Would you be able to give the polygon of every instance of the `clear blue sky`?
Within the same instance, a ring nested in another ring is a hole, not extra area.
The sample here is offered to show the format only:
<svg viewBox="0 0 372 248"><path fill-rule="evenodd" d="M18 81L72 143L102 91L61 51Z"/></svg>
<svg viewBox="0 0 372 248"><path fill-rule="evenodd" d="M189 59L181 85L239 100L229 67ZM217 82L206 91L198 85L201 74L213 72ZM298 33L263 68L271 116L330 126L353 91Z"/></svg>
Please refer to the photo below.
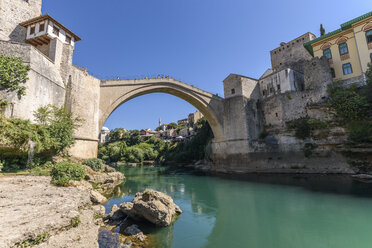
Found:
<svg viewBox="0 0 372 248"><path fill-rule="evenodd" d="M107 1L97 0L44 0L43 13L48 13L81 37L83 41L77 43L74 58L74 63L89 70L91 74L101 79L115 78L119 76L126 78L161 74L170 75L184 82L219 95L223 97L223 79L231 73L235 73L257 78L270 66L269 51L277 47L282 41L286 42L309 31L319 37L319 26L322 22L327 32L338 29L340 24L372 10L372 0L357 0L353 1L339 0L262 0L258 1L246 0L111 0ZM118 127L129 129L155 128L160 116L165 124L187 117L188 113L196 111L193 106L173 96L159 93L138 97L122 105L110 116L105 125L111 129Z"/></svg>

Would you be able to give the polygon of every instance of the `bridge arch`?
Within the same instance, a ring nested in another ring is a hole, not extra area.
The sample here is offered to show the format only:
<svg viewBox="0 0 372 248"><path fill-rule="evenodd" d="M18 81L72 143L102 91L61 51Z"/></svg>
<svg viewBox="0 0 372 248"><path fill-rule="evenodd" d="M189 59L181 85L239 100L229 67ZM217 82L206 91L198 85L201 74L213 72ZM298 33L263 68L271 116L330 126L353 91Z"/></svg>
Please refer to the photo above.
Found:
<svg viewBox="0 0 372 248"><path fill-rule="evenodd" d="M204 115L211 127L216 141L223 140L223 119L222 115L223 111L223 98L219 97L215 95L192 86L170 78L158 78L154 79L139 79L102 81L100 87L100 101L99 128L101 129L107 119L114 110L124 103L139 96L154 93L165 93L173 95L186 101L195 107Z"/></svg>

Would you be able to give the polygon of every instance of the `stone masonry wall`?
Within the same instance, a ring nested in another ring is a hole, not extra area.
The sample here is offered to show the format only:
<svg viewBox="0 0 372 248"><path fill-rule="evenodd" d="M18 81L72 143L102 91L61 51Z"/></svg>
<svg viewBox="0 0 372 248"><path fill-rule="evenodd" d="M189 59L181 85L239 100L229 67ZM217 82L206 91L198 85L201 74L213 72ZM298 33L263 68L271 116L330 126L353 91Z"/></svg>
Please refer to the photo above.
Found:
<svg viewBox="0 0 372 248"><path fill-rule="evenodd" d="M26 37L26 29L18 24L31 19L37 17L41 15L41 8L42 0L27 0L29 1L21 0L0 0L0 40L10 40L20 42L24 42Z"/></svg>
<svg viewBox="0 0 372 248"><path fill-rule="evenodd" d="M316 38L312 33L307 33L293 40L286 43L282 42L279 47L275 49L270 52L271 58L272 68L277 71L288 67L288 64L299 61L299 60L303 59L307 60L313 58L304 47L303 44L307 42Z"/></svg>
<svg viewBox="0 0 372 248"><path fill-rule="evenodd" d="M325 101L327 96L327 87L332 81L329 64L326 58L314 58L308 61L303 62L304 74L304 81L305 89L304 91L290 92L273 96L262 100L262 107L264 115L265 124L267 128L284 128L286 122L303 117L308 116L307 107Z"/></svg>
<svg viewBox="0 0 372 248"><path fill-rule="evenodd" d="M0 54L11 57L21 57L25 64L30 65L31 69L28 75L29 79L26 83L26 95L19 98L16 93L9 93L4 91L0 91L0 97L6 97L12 104L6 108L5 113L6 117L10 117L34 120L33 113L40 107L50 104L60 107L64 105L65 93L65 87L58 71L53 62L38 50L33 47L33 46L26 44L12 42L0 41Z"/></svg>
<svg viewBox="0 0 372 248"><path fill-rule="evenodd" d="M99 132L99 113L100 91L100 80L89 75L86 71L74 66L72 66L68 73L69 86L67 91L69 95L68 100L69 108L73 114L75 116L83 119L81 126L76 130L74 135L77 141L70 151L73 156L81 158L91 158L97 156L97 151Z"/></svg>

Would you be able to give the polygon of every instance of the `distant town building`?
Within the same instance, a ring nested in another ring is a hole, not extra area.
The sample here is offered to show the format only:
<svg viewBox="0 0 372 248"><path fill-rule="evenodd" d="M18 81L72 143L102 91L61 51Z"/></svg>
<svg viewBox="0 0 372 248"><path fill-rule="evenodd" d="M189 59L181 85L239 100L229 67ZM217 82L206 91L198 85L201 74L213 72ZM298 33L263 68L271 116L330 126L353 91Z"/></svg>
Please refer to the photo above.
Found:
<svg viewBox="0 0 372 248"><path fill-rule="evenodd" d="M372 62L372 11L342 24L341 23L341 28L306 43L305 46L311 55L315 57L327 57L331 67L331 72L334 80L347 80L351 83L366 80L364 75L366 71L368 63Z"/></svg>
<svg viewBox="0 0 372 248"><path fill-rule="evenodd" d="M148 128L149 129L144 129L140 130L140 135L143 136L156 136L158 132L159 131L154 131Z"/></svg>
<svg viewBox="0 0 372 248"><path fill-rule="evenodd" d="M109 141L109 137L110 131L107 127L102 127L101 132L100 130L99 141L101 143L105 143Z"/></svg>
<svg viewBox="0 0 372 248"><path fill-rule="evenodd" d="M161 124L159 127L160 131L166 131L168 124Z"/></svg>
<svg viewBox="0 0 372 248"><path fill-rule="evenodd" d="M203 115L201 112L197 111L198 112L190 113L188 116L188 125L186 126L190 127L193 127L198 121L200 119L204 116Z"/></svg>
<svg viewBox="0 0 372 248"><path fill-rule="evenodd" d="M185 137L189 137L190 135L190 131L191 133L192 128L187 128L189 127L182 129L179 131L179 135Z"/></svg>
<svg viewBox="0 0 372 248"><path fill-rule="evenodd" d="M179 120L177 122L178 125L182 125L187 126L188 124L188 120L186 117L185 119Z"/></svg>

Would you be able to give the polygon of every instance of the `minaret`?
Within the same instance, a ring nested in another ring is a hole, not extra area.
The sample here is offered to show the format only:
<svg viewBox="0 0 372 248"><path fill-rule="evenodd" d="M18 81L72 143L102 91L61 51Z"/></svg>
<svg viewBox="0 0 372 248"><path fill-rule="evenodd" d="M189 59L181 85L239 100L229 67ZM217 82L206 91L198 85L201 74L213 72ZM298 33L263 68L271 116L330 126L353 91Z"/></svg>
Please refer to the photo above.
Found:
<svg viewBox="0 0 372 248"><path fill-rule="evenodd" d="M161 118L159 118L159 128L161 125Z"/></svg>

